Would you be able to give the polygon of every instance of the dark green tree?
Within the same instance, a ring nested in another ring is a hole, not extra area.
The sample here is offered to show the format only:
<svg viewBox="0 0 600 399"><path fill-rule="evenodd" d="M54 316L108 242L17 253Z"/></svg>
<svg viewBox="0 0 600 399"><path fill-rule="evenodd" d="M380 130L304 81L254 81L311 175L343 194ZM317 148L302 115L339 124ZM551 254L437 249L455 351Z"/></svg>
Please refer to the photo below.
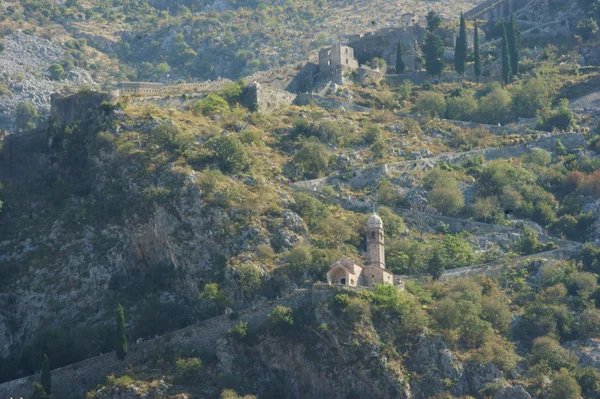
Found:
<svg viewBox="0 0 600 399"><path fill-rule="evenodd" d="M504 85L509 84L511 77L511 68L509 51L508 40L507 36L506 27L504 28L501 45L502 47L501 55L502 53L502 80Z"/></svg>
<svg viewBox="0 0 600 399"><path fill-rule="evenodd" d="M403 73L405 70L405 64L403 60L402 42L398 42L397 48L396 67L396 73L399 74Z"/></svg>
<svg viewBox="0 0 600 399"><path fill-rule="evenodd" d="M518 75L519 71L519 58L520 36L520 32L517 24L513 14L510 21L506 25L508 44L509 53L511 68L511 72L513 76Z"/></svg>
<svg viewBox="0 0 600 399"><path fill-rule="evenodd" d="M456 41L455 50L455 69L457 73L463 75L465 71L466 62L467 58L467 43L466 28L465 19L461 11L459 36Z"/></svg>
<svg viewBox="0 0 600 399"><path fill-rule="evenodd" d="M429 263L427 270L434 280L438 280L443 274L445 270L445 260L443 255L440 249L435 249L432 257Z"/></svg>
<svg viewBox="0 0 600 399"><path fill-rule="evenodd" d="M481 60L480 56L479 37L477 22L478 21L475 21L474 32L474 74L476 77L478 83L480 78L481 74Z"/></svg>
<svg viewBox="0 0 600 399"><path fill-rule="evenodd" d="M128 346L125 325L125 319L123 307L119 303L118 308L117 321L115 339L117 358L122 361L126 355L128 350Z"/></svg>
<svg viewBox="0 0 600 399"><path fill-rule="evenodd" d="M443 58L444 48L442 39L437 35L433 33L428 33L426 37L425 42L422 49L425 57L425 67L428 74L432 76L440 76L445 66L445 63Z"/></svg>
<svg viewBox="0 0 600 399"><path fill-rule="evenodd" d="M44 390L47 394L51 394L51 377L50 364L48 356L44 353L43 360L41 370L41 383Z"/></svg>
<svg viewBox="0 0 600 399"><path fill-rule="evenodd" d="M427 14L426 18L427 22L427 30L431 33L435 32L441 25L441 19L439 15L435 11L431 11Z"/></svg>

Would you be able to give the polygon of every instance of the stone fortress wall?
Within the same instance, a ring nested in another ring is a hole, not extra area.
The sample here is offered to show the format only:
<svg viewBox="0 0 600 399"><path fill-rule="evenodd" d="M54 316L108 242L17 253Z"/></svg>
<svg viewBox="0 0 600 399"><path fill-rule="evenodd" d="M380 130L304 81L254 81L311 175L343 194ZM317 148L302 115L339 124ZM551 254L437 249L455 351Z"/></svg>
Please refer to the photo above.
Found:
<svg viewBox="0 0 600 399"><path fill-rule="evenodd" d="M338 292L334 287L318 287L314 290L300 289L288 296L277 300L265 302L240 311L235 320L228 315L221 315L167 334L152 340L144 341L139 344L131 344L125 361L119 361L114 351L81 361L52 371L52 393L55 398L66 399L78 399L85 397L85 393L105 381L106 376L112 373L118 375L122 373L131 365L142 364L165 353L186 353L192 356L202 353L214 354L216 350L216 342L225 336L227 331L241 321L248 322L250 331L256 331L262 328L268 322L268 316L276 306L286 306L295 309L315 303L316 304L326 301ZM32 394L32 383L39 380L40 376L30 376L0 384L0 399L17 398L30 399Z"/></svg>

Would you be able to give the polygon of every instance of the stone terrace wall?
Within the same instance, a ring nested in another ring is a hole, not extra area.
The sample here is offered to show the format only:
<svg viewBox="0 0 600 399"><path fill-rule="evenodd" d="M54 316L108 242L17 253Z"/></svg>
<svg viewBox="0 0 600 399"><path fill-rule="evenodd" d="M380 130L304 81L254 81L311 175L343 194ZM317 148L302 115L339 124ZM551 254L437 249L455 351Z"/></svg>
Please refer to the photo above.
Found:
<svg viewBox="0 0 600 399"><path fill-rule="evenodd" d="M179 352L188 353L213 353L216 349L216 341L224 336L229 329L241 321L248 321L250 330L257 330L267 322L267 316L271 313L275 306L288 306L293 309L308 305L312 302L323 302L336 293L335 289L327 291L322 289L314 296L311 290L298 290L289 296L275 301L270 301L239 312L239 316L235 321L224 315L215 317L174 332L166 334L158 338L131 345L125 361L117 360L115 352L111 352L58 369L52 371L53 394L56 399L81 399L88 390L103 382L110 373L120 374L130 365L142 364L147 361L162 354ZM30 376L0 384L0 399L7 399L12 397L17 398L29 399L32 393L31 386L34 381L39 381L39 376Z"/></svg>

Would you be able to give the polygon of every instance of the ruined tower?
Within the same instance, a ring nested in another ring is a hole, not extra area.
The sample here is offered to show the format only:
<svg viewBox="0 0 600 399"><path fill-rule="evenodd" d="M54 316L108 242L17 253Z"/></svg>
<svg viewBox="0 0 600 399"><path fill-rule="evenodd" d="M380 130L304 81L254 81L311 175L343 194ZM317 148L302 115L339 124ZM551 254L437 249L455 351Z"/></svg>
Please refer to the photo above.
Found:
<svg viewBox="0 0 600 399"><path fill-rule="evenodd" d="M382 219L374 213L369 218L367 222L367 243L368 265L378 267L385 270L384 232Z"/></svg>

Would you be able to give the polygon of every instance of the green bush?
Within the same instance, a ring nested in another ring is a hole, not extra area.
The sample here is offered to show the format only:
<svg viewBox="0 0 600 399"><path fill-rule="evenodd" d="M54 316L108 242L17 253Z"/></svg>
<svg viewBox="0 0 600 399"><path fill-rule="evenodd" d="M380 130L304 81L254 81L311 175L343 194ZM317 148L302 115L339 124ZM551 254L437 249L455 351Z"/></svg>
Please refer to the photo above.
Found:
<svg viewBox="0 0 600 399"><path fill-rule="evenodd" d="M447 99L447 118L455 120L469 121L473 120L477 113L478 103L474 97L474 93L470 91L465 91L459 96L452 96Z"/></svg>
<svg viewBox="0 0 600 399"><path fill-rule="evenodd" d="M552 382L550 385L548 399L581 399L581 388L576 380L567 369L563 368L552 376Z"/></svg>
<svg viewBox="0 0 600 399"><path fill-rule="evenodd" d="M200 374L202 367L202 362L200 358L194 357L189 358L181 358L177 359L175 363L176 369L176 381L181 384L182 383L192 383L199 382Z"/></svg>
<svg viewBox="0 0 600 399"><path fill-rule="evenodd" d="M231 328L227 331L227 335L231 338L235 339L236 340L242 340L247 336L248 332L248 323L246 322L240 322Z"/></svg>
<svg viewBox="0 0 600 399"><path fill-rule="evenodd" d="M17 131L20 132L33 129L36 127L36 123L39 116L37 108L33 104L26 102L22 102L17 105L15 115Z"/></svg>
<svg viewBox="0 0 600 399"><path fill-rule="evenodd" d="M270 329L274 332L279 333L283 333L289 331L294 324L293 313L292 309L288 307L279 305L276 306L268 317L268 321Z"/></svg>
<svg viewBox="0 0 600 399"><path fill-rule="evenodd" d="M425 91L420 94L415 103L413 112L426 116L433 117L440 117L445 115L446 111L446 102L443 95L440 93L429 91Z"/></svg>
<svg viewBox="0 0 600 399"><path fill-rule="evenodd" d="M52 64L49 68L48 70L50 74L50 78L53 80L57 81L61 80L65 78L65 72L63 67L59 64Z"/></svg>
<svg viewBox="0 0 600 399"><path fill-rule="evenodd" d="M222 171L234 174L240 173L248 169L250 165L250 159L243 144L237 138L230 136L217 136L219 137L214 137L207 141L206 146L207 149L212 152L213 159Z"/></svg>
<svg viewBox="0 0 600 399"><path fill-rule="evenodd" d="M539 337L534 340L532 348L529 355L529 360L531 364L537 364L544 361L553 369L558 370L564 367L570 368L577 364L577 356L573 354L561 346L559 342L552 338L548 337Z"/></svg>
<svg viewBox="0 0 600 399"><path fill-rule="evenodd" d="M226 113L229 109L229 105L227 101L218 95L213 93L208 95L207 97L201 100L196 101L193 106L193 112L196 114L208 115Z"/></svg>
<svg viewBox="0 0 600 399"><path fill-rule="evenodd" d="M296 151L291 161L286 168L286 175L291 178L298 179L300 178L311 179L322 177L327 169L329 164L329 152L325 146L321 143L313 141L307 141L302 144L301 148Z"/></svg>
<svg viewBox="0 0 600 399"><path fill-rule="evenodd" d="M512 108L512 99L510 93L499 85L490 85L490 92L481 99L479 104L477 120L480 122L495 125L499 123L503 125L513 120L511 106Z"/></svg>

